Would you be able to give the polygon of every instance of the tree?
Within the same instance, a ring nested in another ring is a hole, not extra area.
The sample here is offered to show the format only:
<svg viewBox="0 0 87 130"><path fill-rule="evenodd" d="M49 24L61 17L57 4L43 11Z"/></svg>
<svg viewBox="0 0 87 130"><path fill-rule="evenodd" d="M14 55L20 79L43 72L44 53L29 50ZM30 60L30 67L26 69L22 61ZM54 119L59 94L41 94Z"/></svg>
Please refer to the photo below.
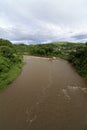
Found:
<svg viewBox="0 0 87 130"><path fill-rule="evenodd" d="M0 48L0 52L1 56L11 59L12 55L13 55L13 51L12 48L11 48L7 46L1 46Z"/></svg>
<svg viewBox="0 0 87 130"><path fill-rule="evenodd" d="M12 47L12 43L8 40L0 39L0 46L8 46Z"/></svg>
<svg viewBox="0 0 87 130"><path fill-rule="evenodd" d="M87 42L85 44L87 47Z"/></svg>

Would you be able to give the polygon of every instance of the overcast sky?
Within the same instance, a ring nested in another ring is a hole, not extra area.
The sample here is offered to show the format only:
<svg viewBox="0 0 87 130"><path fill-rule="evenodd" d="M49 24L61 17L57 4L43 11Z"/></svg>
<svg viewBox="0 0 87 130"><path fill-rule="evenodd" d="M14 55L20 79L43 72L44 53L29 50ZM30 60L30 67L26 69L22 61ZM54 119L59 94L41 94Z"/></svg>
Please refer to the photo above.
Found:
<svg viewBox="0 0 87 130"><path fill-rule="evenodd" d="M11 40L12 42L23 43L42 43L56 41L66 41L83 42L87 41L87 0L16 0L0 0L0 38L3 38Z"/></svg>

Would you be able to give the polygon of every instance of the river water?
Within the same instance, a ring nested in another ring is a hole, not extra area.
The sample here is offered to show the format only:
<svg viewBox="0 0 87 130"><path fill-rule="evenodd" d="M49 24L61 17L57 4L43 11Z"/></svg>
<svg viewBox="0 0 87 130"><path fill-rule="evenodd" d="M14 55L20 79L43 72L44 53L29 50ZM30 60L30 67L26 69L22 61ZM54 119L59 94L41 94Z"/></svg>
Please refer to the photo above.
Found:
<svg viewBox="0 0 87 130"><path fill-rule="evenodd" d="M87 81L86 81L78 75L74 69L68 62L61 59L54 60L52 61L46 58L33 57L29 56L25 56L24 59L27 63L24 67L22 72L20 76L10 85L7 88L0 92L0 130L87 130Z"/></svg>

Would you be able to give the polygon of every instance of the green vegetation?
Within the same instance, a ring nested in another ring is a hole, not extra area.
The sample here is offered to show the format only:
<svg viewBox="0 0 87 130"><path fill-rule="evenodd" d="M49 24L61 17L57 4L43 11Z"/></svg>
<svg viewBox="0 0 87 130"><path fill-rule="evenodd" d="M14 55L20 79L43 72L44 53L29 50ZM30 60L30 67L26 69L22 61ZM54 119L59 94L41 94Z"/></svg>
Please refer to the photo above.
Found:
<svg viewBox="0 0 87 130"><path fill-rule="evenodd" d="M15 49L19 54L26 55L41 56L50 57L54 56L58 56L63 58L67 57L65 55L65 51L63 46L65 45L63 44L58 43L55 43L51 44L44 44L30 45L26 45L22 44L18 45L14 45Z"/></svg>
<svg viewBox="0 0 87 130"><path fill-rule="evenodd" d="M76 51L73 51L69 53L69 58L68 56L69 61L73 64L73 67L74 65L79 74L87 79L87 44L86 42L85 46L81 47L83 46L78 46L80 47L76 48Z"/></svg>
<svg viewBox="0 0 87 130"><path fill-rule="evenodd" d="M57 43L44 44L30 45L21 44L17 45L14 45L14 47L18 54L27 55L41 56L50 57L57 56L55 57L60 57L66 59L68 58L68 54L72 51L75 51L77 47L78 48L80 46L84 47L83 46L85 45L80 43L76 43L62 42L55 42Z"/></svg>
<svg viewBox="0 0 87 130"><path fill-rule="evenodd" d="M14 47L18 54L27 55L40 56L49 57L53 57L53 56L62 58L69 61L69 62L73 64L73 65L76 69L80 75L87 78L87 42L86 44L82 43L77 43L61 42L55 42L57 43L45 44L29 45L19 44L21 45L14 45Z"/></svg>
<svg viewBox="0 0 87 130"><path fill-rule="evenodd" d="M10 83L20 74L22 65L22 56L18 55L14 47L10 41L6 40L0 39L0 89L4 89L2 88L6 87L6 85Z"/></svg>

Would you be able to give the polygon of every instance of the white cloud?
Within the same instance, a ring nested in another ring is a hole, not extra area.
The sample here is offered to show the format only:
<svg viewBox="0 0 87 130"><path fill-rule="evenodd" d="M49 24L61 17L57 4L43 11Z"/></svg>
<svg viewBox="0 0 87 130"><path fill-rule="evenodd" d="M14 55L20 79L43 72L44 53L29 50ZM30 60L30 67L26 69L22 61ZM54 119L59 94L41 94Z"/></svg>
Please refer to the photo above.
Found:
<svg viewBox="0 0 87 130"><path fill-rule="evenodd" d="M0 0L0 37L9 39L10 40L15 41L19 41L19 42L23 41L32 43L33 42L40 42L42 41L43 43L47 41L58 41L56 40L63 41L86 41L87 38L85 36L85 39L80 39L82 38L77 36L79 35L79 36L87 34L87 1L85 0L31 0L33 1L27 0L16 0L18 1L12 0L6 0L2 1ZM77 38L75 36L76 34Z"/></svg>

